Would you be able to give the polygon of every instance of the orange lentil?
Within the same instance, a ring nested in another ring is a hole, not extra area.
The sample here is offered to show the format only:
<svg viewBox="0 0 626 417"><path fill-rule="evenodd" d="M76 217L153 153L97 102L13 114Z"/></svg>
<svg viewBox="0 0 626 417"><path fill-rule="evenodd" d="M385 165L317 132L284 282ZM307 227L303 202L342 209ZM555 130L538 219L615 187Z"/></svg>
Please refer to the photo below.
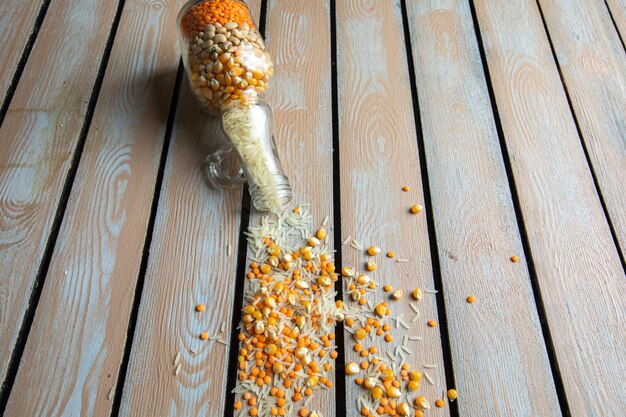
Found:
<svg viewBox="0 0 626 417"><path fill-rule="evenodd" d="M241 409L242 405L241 401L236 401L233 406L234 409L237 410Z"/></svg>
<svg viewBox="0 0 626 417"><path fill-rule="evenodd" d="M410 187L407 185L406 185L402 187L402 189L405 193L406 192L410 191Z"/></svg>
<svg viewBox="0 0 626 417"><path fill-rule="evenodd" d="M393 289L391 285L389 284L385 284L387 285L384 285L383 289L385 292L389 292Z"/></svg>
<svg viewBox="0 0 626 417"><path fill-rule="evenodd" d="M395 256L395 252L391 251L389 251L386 256L389 258L394 258Z"/></svg>
<svg viewBox="0 0 626 417"><path fill-rule="evenodd" d="M511 257L511 261L514 263L520 262L519 261L519 257L514 255L514 256Z"/></svg>
<svg viewBox="0 0 626 417"><path fill-rule="evenodd" d="M467 297L467 302L470 303L474 303L476 301L476 297L472 295L471 295Z"/></svg>
<svg viewBox="0 0 626 417"><path fill-rule="evenodd" d="M250 409L249 414L249 415L253 417L257 416L258 412L258 409L255 407L254 407Z"/></svg>
<svg viewBox="0 0 626 417"><path fill-rule="evenodd" d="M248 401L248 405L251 406L257 405L256 404L257 401L256 397L251 397Z"/></svg>
<svg viewBox="0 0 626 417"><path fill-rule="evenodd" d="M389 343L393 341L393 336L389 333L388 332L385 336L385 341Z"/></svg>
<svg viewBox="0 0 626 417"><path fill-rule="evenodd" d="M439 399L437 401L436 399L435 405L439 408L443 408L445 404L444 401L445 400Z"/></svg>
<svg viewBox="0 0 626 417"><path fill-rule="evenodd" d="M202 304L198 304L196 307L196 311L199 312L203 312L205 310L205 306Z"/></svg>
<svg viewBox="0 0 626 417"><path fill-rule="evenodd" d="M309 410L306 408L301 408L298 413L300 417L307 417L309 414Z"/></svg>
<svg viewBox="0 0 626 417"><path fill-rule="evenodd" d="M203 341L208 339L208 333L204 332L202 333L201 333L199 337L200 337L201 341L202 339Z"/></svg>
<svg viewBox="0 0 626 417"><path fill-rule="evenodd" d="M429 320L427 323L429 327L436 327L437 324L435 320Z"/></svg>

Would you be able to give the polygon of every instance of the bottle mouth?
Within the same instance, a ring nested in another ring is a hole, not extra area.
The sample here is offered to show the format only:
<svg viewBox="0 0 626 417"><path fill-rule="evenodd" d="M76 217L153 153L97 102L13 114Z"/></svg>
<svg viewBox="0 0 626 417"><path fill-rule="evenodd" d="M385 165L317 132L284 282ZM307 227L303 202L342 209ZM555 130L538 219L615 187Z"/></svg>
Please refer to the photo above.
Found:
<svg viewBox="0 0 626 417"><path fill-rule="evenodd" d="M262 186L255 184L250 184L249 190L254 207L259 211L267 211L276 212L280 210L283 206L287 204L292 200L293 196L292 190L288 179L285 175L279 174L275 174L273 184Z"/></svg>

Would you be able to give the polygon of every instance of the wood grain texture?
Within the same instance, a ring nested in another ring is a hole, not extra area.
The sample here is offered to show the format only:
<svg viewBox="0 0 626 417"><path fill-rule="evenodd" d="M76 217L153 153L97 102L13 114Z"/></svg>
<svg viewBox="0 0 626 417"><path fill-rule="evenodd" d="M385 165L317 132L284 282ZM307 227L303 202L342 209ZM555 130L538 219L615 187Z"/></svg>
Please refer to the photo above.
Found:
<svg viewBox="0 0 626 417"><path fill-rule="evenodd" d="M325 217L329 217L327 228L328 234L327 243L332 247L333 226L332 127L331 47L329 22L330 14L329 0L269 0L267 8L266 42L275 66L275 73L265 100L273 110L274 131L279 157L292 186L294 197L289 207L307 205L314 222L311 227L319 226ZM337 397L334 388L316 390L308 408L316 411L325 417L335 417ZM250 225L257 225L264 214L252 209ZM245 289L249 288L250 280L245 280Z"/></svg>
<svg viewBox="0 0 626 417"><path fill-rule="evenodd" d="M0 287L0 377L4 381L10 356L30 300L30 295L39 270L63 187L79 138L89 100L116 10L117 2L59 0L51 4L16 90L0 131L2 150L0 154L0 268L3 272Z"/></svg>
<svg viewBox="0 0 626 417"><path fill-rule="evenodd" d="M527 266L523 260L518 264L511 263L510 256L523 254L523 250L480 57L468 2L455 0L432 1L428 6L419 1L409 1L408 14L433 212L456 385L459 392L459 415L464 416L559 416L556 391L535 305ZM465 301L470 294L478 299L473 305ZM485 392L492 398L498 401L485 401Z"/></svg>
<svg viewBox="0 0 626 417"><path fill-rule="evenodd" d="M28 43L29 38L33 31L37 17L42 5L47 0L38 0L25 7L23 0L5 0L0 5L0 45L3 45L0 49L0 100L4 100L23 53Z"/></svg>
<svg viewBox="0 0 626 417"><path fill-rule="evenodd" d="M626 55L604 4L579 0L544 0L540 2L561 70L589 155L590 160L617 237L623 256L626 256L626 166Z"/></svg>
<svg viewBox="0 0 626 417"><path fill-rule="evenodd" d="M606 3L612 15L618 30L621 36L622 40L626 39L626 0L606 0Z"/></svg>
<svg viewBox="0 0 626 417"><path fill-rule="evenodd" d="M109 416L111 409L112 397L124 351L129 319L145 241L177 67L175 20L181 2L167 4L160 0L128 0L125 5L98 101L34 320L7 408L6 416L79 416ZM72 59L79 49L67 57Z"/></svg>
<svg viewBox="0 0 626 417"><path fill-rule="evenodd" d="M576 416L619 416L626 409L625 388L626 327L622 325L626 303L621 295L626 293L624 273L601 206L541 20L536 3L530 0L516 0L502 4L478 0L475 4L482 34L494 91L499 111L542 298L571 415Z"/></svg>
<svg viewBox="0 0 626 417"><path fill-rule="evenodd" d="M120 416L218 416L224 413L232 316L234 307L237 260L237 252L241 213L242 187L226 191L210 188L202 171L203 159L224 141L219 119L206 115L195 101L185 80L177 108L153 234L145 281L121 404ZM201 342L198 337L202 331L221 338L227 345L214 341ZM261 0L247 2L257 23ZM180 373L175 375L174 359L180 351ZM200 302L208 308L201 315L194 310ZM227 257L228 245L232 246L232 255Z"/></svg>
<svg viewBox="0 0 626 417"><path fill-rule="evenodd" d="M369 338L362 342L363 347L376 346L383 361L389 365L393 362L385 354L389 351L398 357L396 350L408 336L421 336L423 340L406 342L412 354L406 361L412 368L428 372L435 384L422 380L419 392L433 404L451 384L446 380L440 331L427 326L428 319L438 320L436 295L424 293L424 297L419 303L420 318L413 323L415 313L410 303L415 302L410 295L414 288L435 289L426 216L409 214L409 207L414 204L424 204L421 175L401 11L400 1L381 2L373 0L338 0L337 5L337 23L340 172L341 177L342 240L351 236L366 248L372 245L380 246L382 252L376 259L378 270L368 274L380 284L375 293L368 297L373 306L390 298L382 289L384 284L390 284L396 289L403 289L405 296L401 301L390 301L392 343L385 342L382 337ZM347 416L359 416L361 408L356 401L368 392L354 383L355 377L346 377ZM365 263L370 257L348 245L342 247L343 263L365 273ZM356 342L351 332L345 330L345 361L359 363L364 359L352 349ZM385 257L386 251L395 251L397 258L410 259L404 264ZM397 326L394 317L402 317L411 327L407 330ZM347 305L356 305L349 298L344 285L344 299ZM402 192L402 185L410 185L410 193ZM435 364L437 369L424 369L424 364ZM447 407L436 415L450 415Z"/></svg>

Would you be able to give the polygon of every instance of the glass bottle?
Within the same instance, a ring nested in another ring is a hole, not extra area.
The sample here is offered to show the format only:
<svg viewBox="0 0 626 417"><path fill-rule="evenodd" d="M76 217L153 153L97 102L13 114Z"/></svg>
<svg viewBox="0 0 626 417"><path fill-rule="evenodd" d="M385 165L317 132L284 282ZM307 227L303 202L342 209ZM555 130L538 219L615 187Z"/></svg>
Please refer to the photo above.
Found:
<svg viewBox="0 0 626 417"><path fill-rule="evenodd" d="M261 98L273 73L273 65L262 38L244 2L239 0L192 0L183 7L178 17L179 39L186 75L194 95L202 107L210 114L220 116L222 127L229 141L216 152L207 157L205 171L211 183L218 188L230 188L247 180L254 207L262 211L276 211L291 200L292 193L288 178L284 174L276 150L273 134L271 109ZM231 176L225 161L233 154L239 158L240 171Z"/></svg>

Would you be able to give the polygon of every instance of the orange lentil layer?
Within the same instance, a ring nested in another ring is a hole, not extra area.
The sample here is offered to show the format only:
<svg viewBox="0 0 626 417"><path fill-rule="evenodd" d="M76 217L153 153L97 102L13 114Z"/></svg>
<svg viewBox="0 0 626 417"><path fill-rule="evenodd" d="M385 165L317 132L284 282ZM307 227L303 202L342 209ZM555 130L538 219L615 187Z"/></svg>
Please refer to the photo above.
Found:
<svg viewBox="0 0 626 417"><path fill-rule="evenodd" d="M224 26L227 22L235 22L239 24L247 23L251 28L256 28L247 8L242 2L235 0L212 0L203 2L191 8L185 15L182 20L184 30L187 36L194 36L203 31L207 24L217 22Z"/></svg>

